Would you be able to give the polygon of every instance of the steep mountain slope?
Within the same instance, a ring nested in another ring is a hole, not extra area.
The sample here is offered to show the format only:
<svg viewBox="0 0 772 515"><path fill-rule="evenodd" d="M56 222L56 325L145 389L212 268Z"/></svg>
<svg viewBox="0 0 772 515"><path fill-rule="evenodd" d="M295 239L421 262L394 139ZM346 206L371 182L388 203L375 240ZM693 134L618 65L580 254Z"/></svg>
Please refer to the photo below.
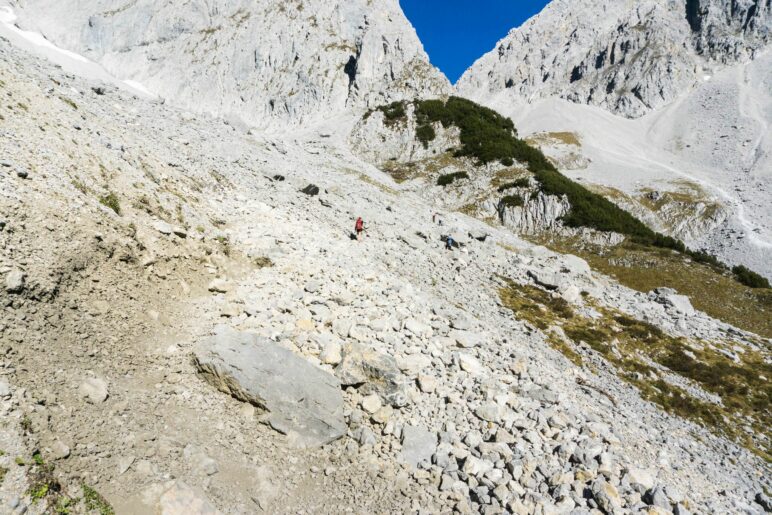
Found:
<svg viewBox="0 0 772 515"><path fill-rule="evenodd" d="M40 31L48 40L96 61L116 77L141 83L152 92L185 108L240 119L252 126L296 125L317 121L345 108L375 105L396 99L447 93L449 85L443 75L430 65L414 30L404 16L396 0L379 1L361 0L349 1L297 0L279 3L270 0L206 1L143 0L135 1L102 0L49 2L44 0L11 2L19 17L20 26Z"/></svg>
<svg viewBox="0 0 772 515"><path fill-rule="evenodd" d="M687 298L667 288L635 291L594 270L584 261L522 240L506 228L454 211L439 215L426 183L402 187L370 164L433 158L464 139L475 156L513 168L522 154L546 163L533 149L513 141L513 122L462 99L424 101L420 120L403 104L365 111L377 101L442 91L442 81L396 83L382 57L395 47L367 39L348 70L353 82L340 90L334 66L319 59L305 78L292 68L271 68L244 112L277 130L263 131L190 111L195 109L229 114L234 98L216 84L237 84L240 66L186 61L169 49L191 35L187 10L203 2L111 4L104 17L124 17L107 32L158 20L147 84L168 74L179 91L200 92L201 104L182 94L181 106L125 88L125 79L137 80L144 46L127 48L129 76L116 66L121 54L92 54L104 69L46 43L23 47L53 52L64 70L0 39L0 413L0 507L19 513L106 513L212 515L216 513L746 513L759 515L770 508L769 340L695 309ZM320 1L290 12L279 3L259 25L272 33L294 34L297 13L329 15L315 24L333 45L347 45L346 32ZM54 33L86 10L81 1L47 6L35 1L21 3ZM301 93L282 89L284 82L311 84L293 111L248 111L269 90L289 104ZM356 2L328 9L378 20L383 4ZM275 50L308 57L313 48L291 51L293 38L275 42ZM504 131L513 154L502 154L491 137ZM367 231L360 241L350 232L358 215L364 217ZM73 41L95 37L81 17ZM493 122L497 130L474 133L480 118ZM31 42L3 23L0 33ZM240 26L236 16L210 35ZM534 190L531 180L506 192ZM330 47L323 55L350 55ZM308 40L328 41L314 30ZM721 292L731 277L712 285ZM448 235L459 247L445 250Z"/></svg>
<svg viewBox="0 0 772 515"><path fill-rule="evenodd" d="M628 117L638 117L673 100L682 92L702 80L715 64L731 63L750 58L771 39L772 15L769 2L762 0L731 1L727 0L652 0L638 1L554 0L538 15L500 41L494 50L477 61L458 81L458 90L467 97L483 101L491 95L506 91L512 102L530 102L540 98L556 96L578 103L596 105Z"/></svg>
<svg viewBox="0 0 772 515"><path fill-rule="evenodd" d="M442 226L431 223L432 204L396 186L350 153L333 128L349 129L354 120L343 115L320 128L284 137L246 134L220 122L74 77L0 40L0 90L3 103L0 148L0 239L2 375L2 469L10 471L0 487L1 505L36 514L62 507L81 514L112 503L118 513L228 513L432 512L636 512L762 513L769 484L762 459L752 454L768 448L768 413L749 409L762 401L767 342L692 310L687 301L671 292L637 293L591 271L583 260L556 254L461 214L448 214ZM262 345L275 346L307 365L341 383L340 438L321 447L297 449L290 438L266 426L266 406L247 404L218 391L199 376L190 354L221 325L257 334ZM367 237L360 243L348 238L355 217L367 220ZM746 389L726 390L710 378L728 373ZM440 237L451 232L464 247L461 251L444 251Z"/></svg>

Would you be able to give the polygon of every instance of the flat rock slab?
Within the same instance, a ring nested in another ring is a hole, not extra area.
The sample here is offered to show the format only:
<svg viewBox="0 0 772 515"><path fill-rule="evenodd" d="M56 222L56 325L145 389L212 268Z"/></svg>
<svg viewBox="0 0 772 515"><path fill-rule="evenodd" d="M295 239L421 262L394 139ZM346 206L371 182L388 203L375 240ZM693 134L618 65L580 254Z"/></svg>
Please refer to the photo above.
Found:
<svg viewBox="0 0 772 515"><path fill-rule="evenodd" d="M433 433L420 426L408 425L404 427L402 437L402 449L400 455L400 459L404 462L416 467L420 462L429 462L437 447L437 436Z"/></svg>
<svg viewBox="0 0 772 515"><path fill-rule="evenodd" d="M222 515L222 513L213 506L208 499L198 493L197 491L181 481L176 481L170 485L166 491L162 494L159 500L158 505L159 510L162 515Z"/></svg>
<svg viewBox="0 0 772 515"><path fill-rule="evenodd" d="M346 433L346 425L343 418L343 400L339 380L288 350L252 333L243 333L224 326L216 329L215 335L202 341L195 350L194 361L199 371L205 379L219 390L267 411L262 420L276 430L288 436L291 444L297 447L312 447L326 444L339 438Z"/></svg>

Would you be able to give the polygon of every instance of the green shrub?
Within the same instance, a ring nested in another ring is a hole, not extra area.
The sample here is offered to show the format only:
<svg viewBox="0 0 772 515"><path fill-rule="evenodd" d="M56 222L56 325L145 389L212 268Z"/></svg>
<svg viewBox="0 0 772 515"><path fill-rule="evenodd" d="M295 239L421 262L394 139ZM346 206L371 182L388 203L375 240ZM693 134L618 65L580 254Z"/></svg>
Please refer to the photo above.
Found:
<svg viewBox="0 0 772 515"><path fill-rule="evenodd" d="M105 500L103 496L94 489L86 484L82 484L83 498L87 510L98 512L101 515L115 515L115 512L111 505Z"/></svg>
<svg viewBox="0 0 772 515"><path fill-rule="evenodd" d="M400 101L391 103L385 106L381 106L378 110L384 113L384 116L387 122L395 122L399 120L405 119L406 115L405 107L405 103Z"/></svg>
<svg viewBox="0 0 772 515"><path fill-rule="evenodd" d="M530 181L526 178L520 178L515 181L507 183L502 185L498 188L498 192L502 192L506 191L510 189L519 188L526 188L530 187Z"/></svg>
<svg viewBox="0 0 772 515"><path fill-rule="evenodd" d="M68 105L75 110L79 109L78 108L77 104L72 100L64 96L60 96L59 98Z"/></svg>
<svg viewBox="0 0 772 515"><path fill-rule="evenodd" d="M695 262L700 263L707 264L723 269L727 269L726 265L722 263L714 256L701 251L693 251L687 249L687 253Z"/></svg>
<svg viewBox="0 0 772 515"><path fill-rule="evenodd" d="M561 174L540 150L519 139L513 122L495 111L459 97L451 97L446 101L436 99L415 101L415 114L418 125L417 138L427 145L431 134L423 127L430 127L432 123L440 122L445 128L455 126L459 128L461 148L455 151L456 157L473 157L479 166L496 161L511 167L515 161L522 163L532 172L540 190L546 194L567 198L572 209L561 219L567 227L585 227L604 232L616 232L627 236L635 243L672 250L688 255L697 262L720 267L724 267L715 257L703 252L690 250L679 240L653 231L638 219L602 196L592 192ZM394 103L379 109L385 113L387 120L395 120L405 116L405 103ZM452 174L438 178L438 185L444 186L467 175ZM739 280L746 280L754 284L764 284L746 273L737 274ZM510 185L504 185L500 191L506 191Z"/></svg>
<svg viewBox="0 0 772 515"><path fill-rule="evenodd" d="M451 184L457 180L466 179L470 178L466 172L457 172L455 173L447 174L438 176L437 185L442 186L446 186Z"/></svg>
<svg viewBox="0 0 772 515"><path fill-rule="evenodd" d="M423 144L424 148L428 148L428 143L436 138L436 133L432 125L426 124L418 127L416 131L416 136L419 141Z"/></svg>
<svg viewBox="0 0 772 515"><path fill-rule="evenodd" d="M759 274L754 272L742 265L739 265L732 268L732 270L738 282L752 288L770 288L770 284L767 279Z"/></svg>
<svg viewBox="0 0 772 515"><path fill-rule="evenodd" d="M99 202L103 205L114 211L116 214L120 215L121 213L120 203L118 198L116 194L110 191L108 194L99 198Z"/></svg>
<svg viewBox="0 0 772 515"><path fill-rule="evenodd" d="M501 198L500 204L506 207L519 207L524 205L524 199L519 195L509 195Z"/></svg>
<svg viewBox="0 0 772 515"><path fill-rule="evenodd" d="M465 156L474 157L480 165L495 161L506 161L510 167L513 162L513 152L512 147L515 141L516 130L511 119L502 116L493 110L483 107L468 100L457 97L451 97L445 102L438 100L416 101L416 115L419 126L427 125L431 123L440 122L446 128L456 125L460 130L460 136L461 148L456 153L458 157Z"/></svg>

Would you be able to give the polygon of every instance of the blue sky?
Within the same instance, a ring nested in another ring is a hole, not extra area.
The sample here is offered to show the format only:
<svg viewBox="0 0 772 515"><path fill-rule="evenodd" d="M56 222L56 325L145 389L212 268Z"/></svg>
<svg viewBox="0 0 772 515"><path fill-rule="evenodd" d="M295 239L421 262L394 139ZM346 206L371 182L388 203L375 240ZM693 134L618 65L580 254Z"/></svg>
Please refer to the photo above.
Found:
<svg viewBox="0 0 772 515"><path fill-rule="evenodd" d="M543 9L549 0L400 0L400 4L415 28L433 64L442 70L448 77L454 83L467 68L478 58L494 48L496 42L505 36L511 28L519 26L529 18Z"/></svg>

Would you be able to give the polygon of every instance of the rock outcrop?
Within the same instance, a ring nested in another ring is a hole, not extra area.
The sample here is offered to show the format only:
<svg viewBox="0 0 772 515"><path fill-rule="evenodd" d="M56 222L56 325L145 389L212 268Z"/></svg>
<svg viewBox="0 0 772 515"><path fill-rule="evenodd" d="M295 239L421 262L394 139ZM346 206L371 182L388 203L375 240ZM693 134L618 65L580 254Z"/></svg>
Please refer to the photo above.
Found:
<svg viewBox="0 0 772 515"><path fill-rule="evenodd" d="M504 225L518 234L533 235L548 230L561 228L560 219L570 211L571 205L565 197L559 197L538 192L534 194L525 193L525 199L522 206L511 207L501 203L497 207L500 221Z"/></svg>
<svg viewBox="0 0 772 515"><path fill-rule="evenodd" d="M343 417L343 403L339 382L334 376L315 367L303 358L296 356L290 351L249 333L240 333L222 325L213 337L201 342L195 353L196 366L205 379L218 389L268 412L265 421L276 430L288 435L291 443L300 447L322 445L341 437L345 433L346 427Z"/></svg>
<svg viewBox="0 0 772 515"><path fill-rule="evenodd" d="M415 114L415 107L413 103L405 102L405 116L392 121L388 120L383 110L376 110L365 116L355 126L349 138L352 148L360 157L376 166L380 166L388 162L397 163L413 162L438 156L450 148L458 147L460 131L455 127L444 128L440 123L431 124L435 134L434 139L424 144L418 139L416 133L418 126Z"/></svg>
<svg viewBox="0 0 772 515"><path fill-rule="evenodd" d="M54 43L92 59L120 79L137 82L155 94L194 111L211 113L256 126L298 124L319 121L346 108L375 106L395 100L447 93L450 88L446 78L430 64L419 39L395 0L377 2L306 0L289 2L226 0L182 2L178 0L125 2L119 1L64 1L53 4L43 0L24 1L18 8L19 25L38 31Z"/></svg>
<svg viewBox="0 0 772 515"><path fill-rule="evenodd" d="M769 42L772 29L772 16L769 3L761 0L690 0L682 1L648 0L640 2L581 0L554 0L538 15L500 41L495 49L476 62L459 80L458 89L465 96L483 102L494 97L513 103L524 103L554 95L578 103L596 105L628 117L639 117L671 101L711 72L712 66L751 58Z"/></svg>

